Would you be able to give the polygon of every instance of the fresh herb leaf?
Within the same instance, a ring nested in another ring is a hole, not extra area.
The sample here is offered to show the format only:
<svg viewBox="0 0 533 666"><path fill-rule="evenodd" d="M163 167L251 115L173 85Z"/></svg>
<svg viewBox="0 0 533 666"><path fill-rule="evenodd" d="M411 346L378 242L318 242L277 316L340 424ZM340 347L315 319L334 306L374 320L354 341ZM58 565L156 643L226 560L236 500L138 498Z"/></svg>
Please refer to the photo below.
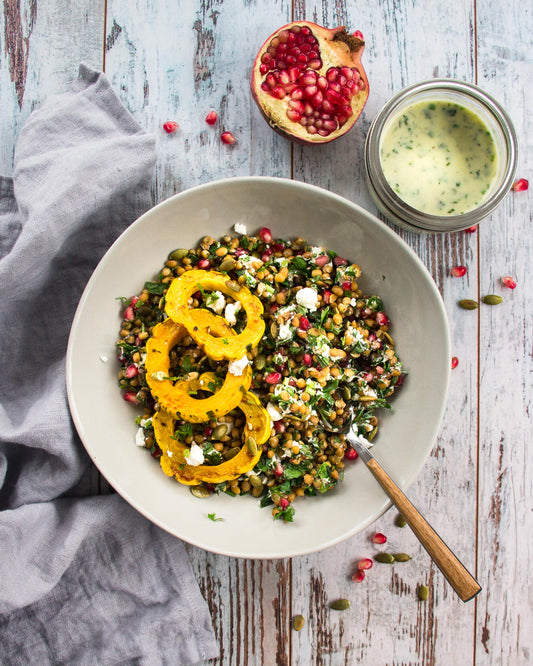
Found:
<svg viewBox="0 0 533 666"><path fill-rule="evenodd" d="M217 514L213 513L206 514L210 520L214 522L221 521L225 520L221 517L216 517L216 515Z"/></svg>
<svg viewBox="0 0 533 666"><path fill-rule="evenodd" d="M150 293L157 295L162 295L165 289L166 285L158 282L147 281L143 287Z"/></svg>

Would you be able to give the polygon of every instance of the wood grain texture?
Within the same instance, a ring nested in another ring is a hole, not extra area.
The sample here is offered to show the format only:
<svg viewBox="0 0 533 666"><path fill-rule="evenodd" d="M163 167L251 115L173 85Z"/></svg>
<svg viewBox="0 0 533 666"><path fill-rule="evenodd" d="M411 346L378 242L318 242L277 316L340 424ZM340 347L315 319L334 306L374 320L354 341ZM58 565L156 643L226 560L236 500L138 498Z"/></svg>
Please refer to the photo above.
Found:
<svg viewBox="0 0 533 666"><path fill-rule="evenodd" d="M533 658L533 609L531 575L533 565L532 454L533 429L531 425L533 386L532 284L531 277L531 261L533 256L532 217L532 199L530 191L519 193L511 193L500 209L491 216L490 224L480 229L480 295L495 293L502 295L505 301L498 307L480 307L479 448L479 573L485 580L487 593L479 598L476 631L476 662L481 665L504 664L529 664ZM533 16L519 5L481 2L477 5L479 54L478 59L478 83L507 108L517 130L519 149L519 177L531 176L533 165L533 121L527 83L533 75L531 55ZM501 277L505 275L513 275L519 284L514 292L501 286Z"/></svg>
<svg viewBox="0 0 533 666"><path fill-rule="evenodd" d="M105 70L120 96L142 126L157 136L158 160L153 186L154 202L208 180L248 174L289 177L322 186L376 213L366 187L362 159L365 136L372 120L385 101L403 86L438 75L476 81L505 105L517 127L520 149L520 176L529 177L533 164L533 121L530 95L532 15L521 4L509 5L500 0L462 0L451 6L435 0L419 3L299 0L264 3L257 0L135 0L77 0L3 0L0 30L0 172L10 174L18 131L32 109L50 94L62 90L75 77L81 60L99 68L105 52ZM434 449L408 495L482 584L482 595L466 606L458 599L409 529L395 527L393 509L357 536L322 552L287 560L264 562L226 558L189 546L188 553L202 591L209 604L221 652L216 664L234 666L440 665L459 664L522 666L533 659L533 595L530 584L533 477L531 472L532 308L530 268L533 253L531 229L531 193L512 193L476 234L426 235L395 229L425 263L441 292L450 322L452 352L460 361L451 376L448 405ZM322 147L293 146L270 130L249 96L248 80L255 53L268 34L294 17L332 26L341 24L363 31L367 44L363 60L370 82L370 98L355 128L341 140ZM410 553L411 561L389 565L376 563L359 585L350 579L358 560L382 550ZM456 306L460 297L478 298L486 293L501 293L505 303L467 313ZM345 612L332 611L329 604L337 598L349 598L353 605ZM218 140L222 130L232 130L238 141L228 148ZM515 276L519 287L511 293L500 285L502 275ZM181 130L170 136L161 130L165 120L177 120ZM469 267L465 278L452 278L448 270L459 263ZM300 632L291 630L292 616L302 613L307 621ZM203 119L211 108L219 112L219 124L210 128ZM385 546L374 545L371 536L377 530L389 536ZM429 586L429 600L421 603L416 595L420 583ZM93 476L87 483L105 493L106 485Z"/></svg>
<svg viewBox="0 0 533 666"><path fill-rule="evenodd" d="M84 62L98 69L102 66L104 19L104 0L80 0L75 3L69 3L62 0L4 0L0 23L0 173L9 176L12 170L14 149L20 128L35 107L51 94L63 91L76 78L80 62Z"/></svg>

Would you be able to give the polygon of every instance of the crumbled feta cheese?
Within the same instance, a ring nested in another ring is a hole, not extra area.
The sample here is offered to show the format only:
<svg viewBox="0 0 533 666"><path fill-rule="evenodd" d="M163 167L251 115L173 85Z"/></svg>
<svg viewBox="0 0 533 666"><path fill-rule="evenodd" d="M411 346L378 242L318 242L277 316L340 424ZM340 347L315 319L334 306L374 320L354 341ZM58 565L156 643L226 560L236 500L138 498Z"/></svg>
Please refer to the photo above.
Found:
<svg viewBox="0 0 533 666"><path fill-rule="evenodd" d="M167 450L167 453L166 451L168 457L173 457L173 452L169 450Z"/></svg>
<svg viewBox="0 0 533 666"><path fill-rule="evenodd" d="M102 355L99 356L100 360L104 363L107 363L109 359L108 358L108 357L102 354Z"/></svg>
<svg viewBox="0 0 533 666"><path fill-rule="evenodd" d="M275 405L273 403L269 402L266 407L266 410L272 419L273 421L277 421L282 420L283 416L279 411Z"/></svg>
<svg viewBox="0 0 533 666"><path fill-rule="evenodd" d="M282 324L279 326L278 335L278 339L282 341L290 338L292 334L290 325L285 323L286 324Z"/></svg>
<svg viewBox="0 0 533 666"><path fill-rule="evenodd" d="M245 355L239 359L230 361L228 365L228 372L235 376L242 376L243 372L246 367L250 362L246 355Z"/></svg>
<svg viewBox="0 0 533 666"><path fill-rule="evenodd" d="M317 311L317 291L310 287L304 287L296 293L296 302L301 306L307 309L311 312Z"/></svg>
<svg viewBox="0 0 533 666"><path fill-rule="evenodd" d="M233 303L228 303L225 308L224 316L226 320L230 326L234 326L236 323L236 313L241 310L241 302L237 301Z"/></svg>
<svg viewBox="0 0 533 666"><path fill-rule="evenodd" d="M189 454L186 458L187 464L191 466L197 466L203 464L205 459L202 448L197 444L193 443L190 448Z"/></svg>
<svg viewBox="0 0 533 666"><path fill-rule="evenodd" d="M242 223L239 222L234 224L234 231L239 234L244 235L248 234L247 233L247 226Z"/></svg>
<svg viewBox="0 0 533 666"><path fill-rule="evenodd" d="M151 428L152 426L152 418L141 418L139 426L140 424L141 428Z"/></svg>
<svg viewBox="0 0 533 666"><path fill-rule="evenodd" d="M207 295L205 302L206 302L206 306L213 310L217 314L221 314L224 309L226 303L224 295L219 291L214 291Z"/></svg>
<svg viewBox="0 0 533 666"><path fill-rule="evenodd" d="M163 381L167 379L168 379L168 375L164 371L160 371L154 372L151 374L151 378L157 381Z"/></svg>
<svg viewBox="0 0 533 666"><path fill-rule="evenodd" d="M142 427L139 427L136 433L135 438L135 444L140 447L145 447L145 440L144 431Z"/></svg>

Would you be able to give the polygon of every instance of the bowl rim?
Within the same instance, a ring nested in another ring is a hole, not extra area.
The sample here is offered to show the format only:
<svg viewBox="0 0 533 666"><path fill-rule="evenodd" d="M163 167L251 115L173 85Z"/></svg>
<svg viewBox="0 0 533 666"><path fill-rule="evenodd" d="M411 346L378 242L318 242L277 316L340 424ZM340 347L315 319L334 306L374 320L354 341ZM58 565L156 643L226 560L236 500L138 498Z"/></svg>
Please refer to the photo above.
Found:
<svg viewBox="0 0 533 666"><path fill-rule="evenodd" d="M75 333L86 303L100 272L112 256L111 250L120 243L148 218L162 210L173 205L176 200L189 196L193 196L207 190L231 185L236 187L259 183L292 188L304 192L312 192L329 198L363 216L372 224L376 225L394 243L402 247L426 276L429 288L433 293L444 331L445 354L448 359L451 353L451 340L449 324L442 297L428 269L412 248L392 229L375 215L349 199L318 186L287 178L270 176L236 176L215 180L186 189L162 201L149 209L128 226L111 245L98 263L86 285L79 302L71 325L66 354L66 379L67 397L71 415L81 441L91 460L117 493L146 518L159 527L185 542L209 552L236 558L274 560L294 557L322 551L345 541L374 523L393 505L385 495L381 505L364 521L352 529L315 546L275 553L269 552L248 554L227 548L209 547L200 540L177 534L138 502L113 476L103 470L100 463L94 457L84 439L85 430L73 393L73 353L75 342ZM448 362L438 414L424 449L401 486L405 491L416 480L428 459L441 426L447 404L450 375L450 365Z"/></svg>

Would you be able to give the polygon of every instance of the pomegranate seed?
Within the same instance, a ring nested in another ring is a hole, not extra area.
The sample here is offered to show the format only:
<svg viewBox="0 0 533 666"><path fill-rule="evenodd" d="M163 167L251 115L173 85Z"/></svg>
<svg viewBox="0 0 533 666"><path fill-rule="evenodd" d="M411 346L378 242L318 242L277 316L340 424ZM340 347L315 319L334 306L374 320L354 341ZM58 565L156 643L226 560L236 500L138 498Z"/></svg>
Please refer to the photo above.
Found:
<svg viewBox="0 0 533 666"><path fill-rule="evenodd" d="M465 275L467 271L466 267L462 265L458 265L453 267L450 272L452 276L457 277L461 277Z"/></svg>
<svg viewBox="0 0 533 666"><path fill-rule="evenodd" d="M302 114L299 112L293 109L288 109L286 113L286 114L289 119L290 120L294 122L298 122L302 119Z"/></svg>
<svg viewBox="0 0 533 666"><path fill-rule="evenodd" d="M267 383L272 384L278 384L281 380L282 376L281 373L274 371L270 373L264 378Z"/></svg>
<svg viewBox="0 0 533 666"><path fill-rule="evenodd" d="M372 538L372 541L376 544L383 544L387 542L387 537L382 533L375 533Z"/></svg>
<svg viewBox="0 0 533 666"><path fill-rule="evenodd" d="M264 227L260 229L259 234L258 234L262 241L266 243L271 243L273 238L272 233L270 229L266 227ZM280 251L274 248L272 248L276 251Z"/></svg>
<svg viewBox="0 0 533 666"><path fill-rule="evenodd" d="M178 123L174 121L168 121L163 124L163 129L168 133L174 133L179 127Z"/></svg>
<svg viewBox="0 0 533 666"><path fill-rule="evenodd" d="M285 431L286 427L286 426L283 420L279 420L274 422L274 427L277 432L282 433Z"/></svg>
<svg viewBox="0 0 533 666"><path fill-rule="evenodd" d="M451 360L451 368L454 369L457 367L459 362L458 357L454 356L453 356Z"/></svg>
<svg viewBox="0 0 533 666"><path fill-rule="evenodd" d="M125 309L124 314L124 319L128 321L133 321L135 317L134 314L134 308L131 306L129 306Z"/></svg>
<svg viewBox="0 0 533 666"><path fill-rule="evenodd" d="M369 558L364 558L359 561L358 565L358 569L361 570L367 570L373 567L373 560Z"/></svg>
<svg viewBox="0 0 533 666"><path fill-rule="evenodd" d="M346 459L350 460L354 460L358 458L358 454L353 447L349 446L346 450L344 456Z"/></svg>
<svg viewBox="0 0 533 666"><path fill-rule="evenodd" d="M325 290L323 294L323 302L329 305L332 292L328 290Z"/></svg>
<svg viewBox="0 0 533 666"><path fill-rule="evenodd" d="M130 304L133 305L134 305L139 301L139 297L137 296L135 296L131 298Z"/></svg>
<svg viewBox="0 0 533 666"><path fill-rule="evenodd" d="M220 138L223 143L228 145L232 145L236 143L236 139L232 133L228 131L222 133Z"/></svg>
<svg viewBox="0 0 533 666"><path fill-rule="evenodd" d="M376 324L379 326L384 326L389 325L390 321L386 314L382 312L377 312L375 318Z"/></svg>
<svg viewBox="0 0 533 666"><path fill-rule="evenodd" d="M362 570L358 569L352 576L352 581L359 583L363 581L365 577L365 572Z"/></svg>
<svg viewBox="0 0 533 666"><path fill-rule="evenodd" d="M204 428L204 432L203 430L204 437L211 437L213 430L213 428L207 426L205 427Z"/></svg>
<svg viewBox="0 0 533 666"><path fill-rule="evenodd" d="M133 391L127 391L123 393L123 397L125 401L129 402L136 405L140 403L139 402L137 398L137 394Z"/></svg>
<svg viewBox="0 0 533 666"><path fill-rule="evenodd" d="M325 254L324 255L320 255L315 258L315 263L318 267L322 267L329 263L329 256Z"/></svg>
<svg viewBox="0 0 533 666"><path fill-rule="evenodd" d="M304 365L308 366L308 367L312 365L313 362L312 355L308 353L305 353L303 356L303 361Z"/></svg>
<svg viewBox="0 0 533 666"><path fill-rule="evenodd" d="M348 261L345 259L339 256L335 256L337 257L334 257L333 262L336 267L348 265Z"/></svg>
<svg viewBox="0 0 533 666"><path fill-rule="evenodd" d="M208 259L202 258L204 259L200 259L197 264L197 268L201 269L202 270L206 270L210 268L210 262Z"/></svg>
<svg viewBox="0 0 533 666"><path fill-rule="evenodd" d="M288 499L284 497L283 496L280 500L280 506L282 509L283 510L287 509L290 503Z"/></svg>
<svg viewBox="0 0 533 666"><path fill-rule="evenodd" d="M466 234L467 233L473 233L477 231L477 225L474 225L464 230Z"/></svg>
<svg viewBox="0 0 533 666"><path fill-rule="evenodd" d="M310 327L310 323L308 319L304 314L300 318L299 323L299 327L300 329L305 331L309 329Z"/></svg>
<svg viewBox="0 0 533 666"><path fill-rule="evenodd" d="M139 370L137 366L132 364L127 367L127 368L125 372L125 376L128 380L129 379L133 378L139 374Z"/></svg>
<svg viewBox="0 0 533 666"><path fill-rule="evenodd" d="M362 33L360 30L356 30L353 34L353 36L363 41L364 41L364 38Z"/></svg>
<svg viewBox="0 0 533 666"><path fill-rule="evenodd" d="M280 476L282 476L284 471L282 466L281 463L278 462L275 469L274 470L274 474L279 477Z"/></svg>
<svg viewBox="0 0 533 666"><path fill-rule="evenodd" d="M218 116L217 112L213 110L208 113L205 119L206 123L210 125L214 125L216 122L218 118Z"/></svg>
<svg viewBox="0 0 533 666"><path fill-rule="evenodd" d="M527 190L529 186L529 183L527 179L522 178L518 180L513 184L512 189L517 192Z"/></svg>
<svg viewBox="0 0 533 666"><path fill-rule="evenodd" d="M384 373L384 369L383 367L378 365L378 366L375 367L375 370L378 375L380 375Z"/></svg>
<svg viewBox="0 0 533 666"><path fill-rule="evenodd" d="M349 281L344 281L342 284L342 289L346 291L351 290L351 282Z"/></svg>
<svg viewBox="0 0 533 666"><path fill-rule="evenodd" d="M510 276L506 276L502 278L502 285L510 289L515 289L517 285L516 281Z"/></svg>

